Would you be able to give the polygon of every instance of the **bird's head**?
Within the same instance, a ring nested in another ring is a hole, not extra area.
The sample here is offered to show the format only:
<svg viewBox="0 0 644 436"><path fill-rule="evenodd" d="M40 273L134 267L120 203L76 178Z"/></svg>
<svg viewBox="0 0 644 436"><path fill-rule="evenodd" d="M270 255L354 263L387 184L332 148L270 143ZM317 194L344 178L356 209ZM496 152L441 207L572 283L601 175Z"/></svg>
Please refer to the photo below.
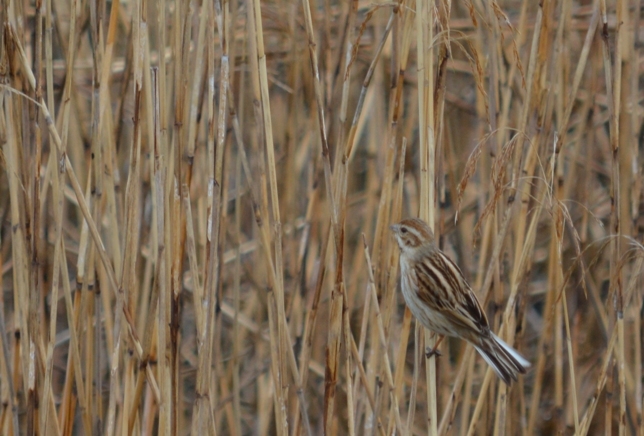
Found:
<svg viewBox="0 0 644 436"><path fill-rule="evenodd" d="M428 224L417 218L407 218L396 224L390 226L390 228L394 234L401 250L404 253L426 244L430 244L434 242L434 235Z"/></svg>

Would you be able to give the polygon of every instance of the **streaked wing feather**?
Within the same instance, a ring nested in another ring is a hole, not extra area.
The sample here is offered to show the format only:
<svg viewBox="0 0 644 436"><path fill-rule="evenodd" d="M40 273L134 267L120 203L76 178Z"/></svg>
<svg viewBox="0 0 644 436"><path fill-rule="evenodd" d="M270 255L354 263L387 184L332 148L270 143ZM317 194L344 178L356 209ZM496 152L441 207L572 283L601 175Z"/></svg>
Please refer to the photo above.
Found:
<svg viewBox="0 0 644 436"><path fill-rule="evenodd" d="M488 321L475 295L466 281L459 267L439 250L435 250L427 255L426 261L418 265L417 273L419 282L418 297L432 310L439 312L456 327L467 330L477 334L488 328ZM423 292L422 289L431 289L433 292ZM446 288L455 289L455 293L450 291Z"/></svg>

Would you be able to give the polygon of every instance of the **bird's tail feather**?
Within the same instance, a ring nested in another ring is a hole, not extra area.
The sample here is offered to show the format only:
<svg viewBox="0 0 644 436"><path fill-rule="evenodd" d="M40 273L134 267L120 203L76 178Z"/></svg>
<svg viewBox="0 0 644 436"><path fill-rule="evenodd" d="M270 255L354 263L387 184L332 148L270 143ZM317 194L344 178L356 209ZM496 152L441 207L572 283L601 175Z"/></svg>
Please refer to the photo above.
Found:
<svg viewBox="0 0 644 436"><path fill-rule="evenodd" d="M478 345L474 345L476 349L486 361L494 370L499 377L509 386L513 380L516 381L519 373L526 373L527 369L532 365L514 349L494 334L492 334L491 338Z"/></svg>

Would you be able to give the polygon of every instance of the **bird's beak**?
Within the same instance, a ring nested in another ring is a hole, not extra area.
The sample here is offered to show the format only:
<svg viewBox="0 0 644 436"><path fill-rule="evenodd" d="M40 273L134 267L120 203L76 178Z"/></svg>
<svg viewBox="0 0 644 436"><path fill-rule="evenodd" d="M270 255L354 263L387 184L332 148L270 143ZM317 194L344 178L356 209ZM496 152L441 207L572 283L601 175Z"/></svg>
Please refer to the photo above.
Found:
<svg viewBox="0 0 644 436"><path fill-rule="evenodd" d="M394 224L389 226L390 230L394 232L394 233L398 233L399 229L400 229L400 225L396 224Z"/></svg>

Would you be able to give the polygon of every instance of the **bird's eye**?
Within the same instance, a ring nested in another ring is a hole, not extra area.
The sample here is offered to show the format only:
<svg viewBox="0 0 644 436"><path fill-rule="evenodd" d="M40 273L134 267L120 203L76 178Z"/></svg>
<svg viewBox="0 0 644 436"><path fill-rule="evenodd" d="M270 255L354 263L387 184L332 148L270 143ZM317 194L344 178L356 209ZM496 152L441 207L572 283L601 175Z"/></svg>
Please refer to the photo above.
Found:
<svg viewBox="0 0 644 436"><path fill-rule="evenodd" d="M404 227L403 226L400 230L401 233L407 233L408 230Z"/></svg>

